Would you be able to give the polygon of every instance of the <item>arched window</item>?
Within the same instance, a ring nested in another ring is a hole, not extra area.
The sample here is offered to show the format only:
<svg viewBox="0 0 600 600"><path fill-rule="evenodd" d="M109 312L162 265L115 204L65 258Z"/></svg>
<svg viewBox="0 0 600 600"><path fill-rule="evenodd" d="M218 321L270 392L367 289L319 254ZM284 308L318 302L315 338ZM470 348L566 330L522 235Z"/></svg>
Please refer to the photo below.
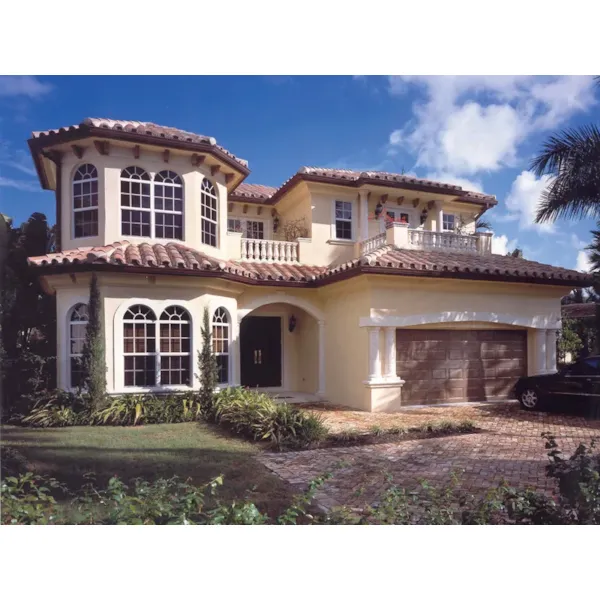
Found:
<svg viewBox="0 0 600 600"><path fill-rule="evenodd" d="M230 326L228 314L224 308L220 307L214 312L212 324L213 352L216 358L218 369L218 383L229 383L229 354L230 332Z"/></svg>
<svg viewBox="0 0 600 600"><path fill-rule="evenodd" d="M98 175L97 170L92 164L84 164L79 167L75 173L73 179L73 237L78 238L98 236Z"/></svg>
<svg viewBox="0 0 600 600"><path fill-rule="evenodd" d="M143 305L134 305L128 309L124 316L123 322L124 342L124 380L125 386L134 386L138 387L155 386L157 382L156 322L155 314L151 309Z"/></svg>
<svg viewBox="0 0 600 600"><path fill-rule="evenodd" d="M80 303L74 306L71 310L69 320L69 352L70 388L78 388L83 386L83 376L82 359L88 321L88 308L86 304Z"/></svg>
<svg viewBox="0 0 600 600"><path fill-rule="evenodd" d="M171 306L164 310L160 317L159 325L160 347L160 385L191 385L191 334L190 329L191 321L188 311L178 306Z"/></svg>
<svg viewBox="0 0 600 600"><path fill-rule="evenodd" d="M154 188L155 230L155 237L159 238L183 240L183 184L181 178L175 173L168 170L159 172L155 177Z"/></svg>
<svg viewBox="0 0 600 600"><path fill-rule="evenodd" d="M149 174L139 167L132 166L125 169L121 172L121 235L151 237L152 206L151 199L151 180Z"/></svg>
<svg viewBox="0 0 600 600"><path fill-rule="evenodd" d="M217 246L217 229L218 221L217 198L216 191L212 183L206 178L204 178L201 185L201 239L202 243L215 247Z"/></svg>

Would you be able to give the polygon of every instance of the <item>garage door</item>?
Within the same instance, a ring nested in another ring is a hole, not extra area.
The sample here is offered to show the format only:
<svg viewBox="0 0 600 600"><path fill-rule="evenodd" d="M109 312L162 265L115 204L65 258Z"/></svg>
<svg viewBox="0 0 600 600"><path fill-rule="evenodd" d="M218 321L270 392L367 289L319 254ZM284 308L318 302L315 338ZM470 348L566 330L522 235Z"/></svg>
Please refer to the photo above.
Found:
<svg viewBox="0 0 600 600"><path fill-rule="evenodd" d="M417 330L397 329L397 373L406 381L402 390L402 404L432 404L450 402L481 401L486 399L507 398L518 377L526 374L527 353L526 330Z"/></svg>

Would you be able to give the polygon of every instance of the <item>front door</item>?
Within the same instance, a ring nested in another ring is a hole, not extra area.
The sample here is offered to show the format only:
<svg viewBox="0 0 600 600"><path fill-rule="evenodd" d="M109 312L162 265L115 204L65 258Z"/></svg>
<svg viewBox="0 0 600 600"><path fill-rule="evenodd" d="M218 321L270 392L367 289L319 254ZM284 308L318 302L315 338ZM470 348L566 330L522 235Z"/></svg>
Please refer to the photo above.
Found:
<svg viewBox="0 0 600 600"><path fill-rule="evenodd" d="M282 383L281 352L281 319L277 317L246 317L241 321L240 333L241 385L249 387L280 387Z"/></svg>

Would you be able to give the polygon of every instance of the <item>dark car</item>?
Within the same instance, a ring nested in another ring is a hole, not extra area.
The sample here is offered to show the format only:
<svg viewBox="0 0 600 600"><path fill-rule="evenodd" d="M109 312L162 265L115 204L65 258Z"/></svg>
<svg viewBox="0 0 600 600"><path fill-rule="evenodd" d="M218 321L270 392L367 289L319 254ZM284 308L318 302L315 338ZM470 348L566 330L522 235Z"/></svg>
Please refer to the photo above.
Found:
<svg viewBox="0 0 600 600"><path fill-rule="evenodd" d="M557 373L522 377L518 381L514 389L515 396L525 410L535 410L539 409L548 402L566 402L570 403L579 402L597 402L600 398L600 356L590 356L561 368Z"/></svg>

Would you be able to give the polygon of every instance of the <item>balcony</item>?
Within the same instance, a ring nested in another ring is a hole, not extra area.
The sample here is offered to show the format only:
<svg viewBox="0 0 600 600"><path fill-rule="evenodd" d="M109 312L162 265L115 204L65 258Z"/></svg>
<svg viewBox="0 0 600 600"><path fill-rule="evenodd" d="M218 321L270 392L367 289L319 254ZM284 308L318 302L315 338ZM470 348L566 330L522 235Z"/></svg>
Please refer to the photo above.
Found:
<svg viewBox="0 0 600 600"><path fill-rule="evenodd" d="M486 232L479 232L467 235L450 232L441 232L418 229L410 229L406 223L390 223L385 233L379 234L360 243L360 254L364 255L386 245L393 245L399 248L414 250L431 250L483 255L491 253L491 247L492 233Z"/></svg>
<svg viewBox="0 0 600 600"><path fill-rule="evenodd" d="M299 246L298 242L292 242L272 240L241 238L241 261L248 261L287 263L299 263Z"/></svg>

